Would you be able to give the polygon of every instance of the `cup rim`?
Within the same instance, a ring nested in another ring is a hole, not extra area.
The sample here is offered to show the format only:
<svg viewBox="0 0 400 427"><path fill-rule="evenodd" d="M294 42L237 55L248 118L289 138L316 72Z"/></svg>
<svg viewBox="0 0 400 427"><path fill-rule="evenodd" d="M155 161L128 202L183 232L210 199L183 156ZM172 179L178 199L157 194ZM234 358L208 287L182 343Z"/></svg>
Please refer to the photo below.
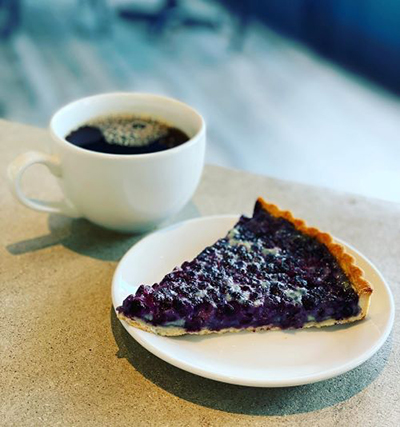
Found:
<svg viewBox="0 0 400 427"><path fill-rule="evenodd" d="M66 147L74 151L97 157L115 159L119 158L130 159L136 158L138 159L146 159L150 158L176 154L180 151L184 150L195 144L205 132L206 127L204 118L199 112L189 105L175 98L167 96L143 92L109 92L107 93L102 93L85 97L79 98L66 104L57 110L52 116L49 123L49 130L54 139L60 142ZM71 109L77 104L89 99L100 98L114 97L117 96L129 97L134 96L148 96L162 100L172 102L191 111L193 113L200 119L200 128L189 140L178 146L161 151L151 153L129 154L122 154L104 153L88 150L73 144L68 141L63 137L59 136L54 129L54 122L57 118L57 116L66 110Z"/></svg>

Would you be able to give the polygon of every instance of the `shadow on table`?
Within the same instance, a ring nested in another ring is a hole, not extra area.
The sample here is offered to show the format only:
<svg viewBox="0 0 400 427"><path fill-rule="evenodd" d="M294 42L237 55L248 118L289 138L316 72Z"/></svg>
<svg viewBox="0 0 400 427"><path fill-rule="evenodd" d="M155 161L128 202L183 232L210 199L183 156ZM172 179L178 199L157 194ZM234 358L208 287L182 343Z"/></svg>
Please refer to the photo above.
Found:
<svg viewBox="0 0 400 427"><path fill-rule="evenodd" d="M337 404L350 398L360 392L376 379L385 365L391 349L391 335L388 341L378 353L361 366L347 373L335 378L321 382L302 386L282 388L260 388L231 385L207 379L194 375L168 364L150 353L136 342L123 327L112 308L111 313L111 326L119 350L117 354L118 358L126 358L136 370L156 385L177 396L193 403L214 409L234 413L252 415L286 415L316 411Z"/></svg>
<svg viewBox="0 0 400 427"><path fill-rule="evenodd" d="M8 252L14 255L19 255L40 250L57 245L61 245L79 254L106 261L118 261L132 245L145 236L145 234L125 234L116 232L99 227L84 219L74 219L55 214L50 214L48 220L49 234L10 244L7 247ZM193 203L189 203L180 213L173 218L173 222L177 222L181 220L198 216L199 212Z"/></svg>

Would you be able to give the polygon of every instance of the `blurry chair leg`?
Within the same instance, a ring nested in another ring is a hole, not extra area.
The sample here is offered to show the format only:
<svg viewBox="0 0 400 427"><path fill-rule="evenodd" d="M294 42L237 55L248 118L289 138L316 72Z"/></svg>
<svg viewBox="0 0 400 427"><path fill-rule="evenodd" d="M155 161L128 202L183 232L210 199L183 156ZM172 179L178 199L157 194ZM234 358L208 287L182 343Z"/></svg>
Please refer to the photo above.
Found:
<svg viewBox="0 0 400 427"><path fill-rule="evenodd" d="M236 18L233 24L233 33L230 44L230 48L233 50L239 51L243 49L243 48L247 33L253 17L254 4L253 0L245 2L240 2L236 11Z"/></svg>
<svg viewBox="0 0 400 427"><path fill-rule="evenodd" d="M157 14L154 19L150 24L149 30L151 34L157 35L161 35L164 31L168 24L172 21L174 21L179 14L179 10L177 0L166 0L162 8Z"/></svg>
<svg viewBox="0 0 400 427"><path fill-rule="evenodd" d="M12 34L18 27L20 23L21 19L21 5L20 0L0 0L0 38L5 39L12 35Z"/></svg>
<svg viewBox="0 0 400 427"><path fill-rule="evenodd" d="M238 20L238 22L235 26L234 31L234 33L231 40L230 48L233 50L239 51L243 49L244 43L248 29L249 24L250 20L249 21L249 16L241 15Z"/></svg>
<svg viewBox="0 0 400 427"><path fill-rule="evenodd" d="M155 11L149 11L143 8L137 7L136 8L130 7L123 7L118 10L117 14L122 18L129 21L134 22L142 22L147 23L150 34L159 34L163 32L167 22L168 22L175 13L176 4L176 0L165 0L159 9Z"/></svg>
<svg viewBox="0 0 400 427"><path fill-rule="evenodd" d="M151 34L159 35L163 33L167 27L173 23L183 26L192 27L202 27L212 29L218 29L221 24L217 21L207 17L203 18L187 13L182 5L182 1L176 0L165 0L161 6L157 11L149 12L140 9L126 8L119 9L118 15L123 18L132 21L144 21L148 23Z"/></svg>

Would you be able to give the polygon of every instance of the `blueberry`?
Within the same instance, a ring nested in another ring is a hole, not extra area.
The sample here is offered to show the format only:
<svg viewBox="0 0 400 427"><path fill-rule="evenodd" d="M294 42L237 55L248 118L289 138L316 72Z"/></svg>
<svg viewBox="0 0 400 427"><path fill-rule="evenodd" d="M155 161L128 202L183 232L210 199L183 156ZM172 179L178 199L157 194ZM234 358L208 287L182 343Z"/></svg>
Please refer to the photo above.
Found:
<svg viewBox="0 0 400 427"><path fill-rule="evenodd" d="M132 300L128 307L126 307L128 314L132 316L138 316L142 315L146 310L147 312L145 304L139 299L138 298L134 298L136 299Z"/></svg>
<svg viewBox="0 0 400 427"><path fill-rule="evenodd" d="M316 301L310 296L306 295L302 297L302 304L305 310L310 310L314 309L315 305L316 305Z"/></svg>
<svg viewBox="0 0 400 427"><path fill-rule="evenodd" d="M231 304L227 303L221 307L219 308L219 312L223 314L223 315L230 316L234 314L235 312L234 308Z"/></svg>
<svg viewBox="0 0 400 427"><path fill-rule="evenodd" d="M276 283L271 283L270 288L270 293L273 295L277 295L281 294L281 292L279 288L279 285Z"/></svg>
<svg viewBox="0 0 400 427"><path fill-rule="evenodd" d="M146 127L147 126L143 123L133 123L132 126L132 128L137 129L142 129Z"/></svg>

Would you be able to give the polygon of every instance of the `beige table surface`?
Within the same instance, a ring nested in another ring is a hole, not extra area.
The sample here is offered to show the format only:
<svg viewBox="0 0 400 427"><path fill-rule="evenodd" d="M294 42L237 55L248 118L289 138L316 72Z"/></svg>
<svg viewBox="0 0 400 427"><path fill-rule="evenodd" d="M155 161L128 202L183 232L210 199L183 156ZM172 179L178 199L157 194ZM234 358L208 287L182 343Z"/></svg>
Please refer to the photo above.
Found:
<svg viewBox="0 0 400 427"><path fill-rule="evenodd" d="M270 425L305 426L400 426L400 366L399 315L389 340L378 353L360 367L335 379L296 388L260 389L229 385L201 378L171 366L144 350L128 335L115 317L111 308L110 285L117 262L137 238L103 230L85 221L37 213L18 204L10 195L5 180L6 165L18 154L29 149L41 149L49 140L46 130L0 121L1 184L0 189L0 255L1 291L0 424L7 426L52 426L59 425L94 426L108 425L131 426L261 426ZM352 244L373 261L385 276L393 291L398 308L400 303L400 205L384 202L220 168L207 165L200 185L192 201L173 221L196 216L241 212L250 213L256 196L261 195ZM49 197L59 194L56 183L42 166L36 166L26 173L25 187L38 197Z"/></svg>

